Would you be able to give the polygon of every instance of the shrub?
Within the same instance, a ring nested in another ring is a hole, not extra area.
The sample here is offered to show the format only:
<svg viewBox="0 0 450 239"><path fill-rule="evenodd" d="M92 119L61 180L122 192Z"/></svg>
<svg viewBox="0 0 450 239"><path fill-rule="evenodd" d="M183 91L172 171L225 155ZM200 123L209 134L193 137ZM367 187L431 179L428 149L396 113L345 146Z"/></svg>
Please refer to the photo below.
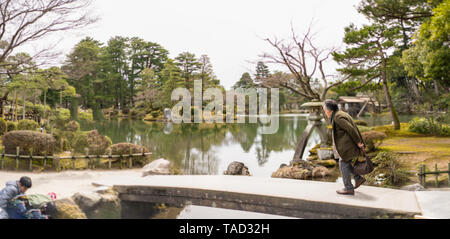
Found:
<svg viewBox="0 0 450 239"><path fill-rule="evenodd" d="M0 135L2 135L7 132L7 122L2 118L0 118Z"/></svg>
<svg viewBox="0 0 450 239"><path fill-rule="evenodd" d="M20 130L26 130L37 131L39 127L40 127L38 123L32 120L24 119L26 120L21 120L18 122L17 129Z"/></svg>
<svg viewBox="0 0 450 239"><path fill-rule="evenodd" d="M371 128L364 126L357 125L358 128L361 133L366 132L371 130Z"/></svg>
<svg viewBox="0 0 450 239"><path fill-rule="evenodd" d="M93 118L93 114L91 109L90 109L85 112L83 111L79 111L78 114L78 119L80 120L84 120L88 122L92 122L94 121ZM113 111L116 112L118 111Z"/></svg>
<svg viewBox="0 0 450 239"><path fill-rule="evenodd" d="M40 116L44 116L44 111L49 112L51 111L51 107L48 105L47 104L45 108L43 104L34 104L30 102L26 102L26 112L29 113L39 114Z"/></svg>
<svg viewBox="0 0 450 239"><path fill-rule="evenodd" d="M55 109L51 110L49 117L49 121L50 120L52 125L54 125L57 129L64 130L66 124L69 122L70 118L70 110L62 108L58 108L60 109Z"/></svg>
<svg viewBox="0 0 450 239"><path fill-rule="evenodd" d="M445 124L437 121L432 118L420 118L416 117L411 121L409 122L409 126L408 131L423 134L428 134L442 136L450 136L450 125Z"/></svg>
<svg viewBox="0 0 450 239"><path fill-rule="evenodd" d="M99 134L97 130L94 130L86 132L81 132L77 133L74 137L72 146L76 153L85 153L85 148L89 148L89 154L92 155L100 155L104 154L106 150L111 144L111 140L107 137L100 134Z"/></svg>
<svg viewBox="0 0 450 239"><path fill-rule="evenodd" d="M65 130L68 131L75 132L79 130L80 128L80 124L77 122L75 121L71 121L67 123L65 127Z"/></svg>
<svg viewBox="0 0 450 239"><path fill-rule="evenodd" d="M63 151L67 151L72 149L71 144L73 141L76 134L76 132L59 130L60 129L53 129L53 134L55 138L57 147L61 150Z"/></svg>
<svg viewBox="0 0 450 239"><path fill-rule="evenodd" d="M367 147L369 152L374 151L376 147L378 147L386 137L387 137L385 133L380 132L376 131L369 131L361 133L361 135Z"/></svg>
<svg viewBox="0 0 450 239"><path fill-rule="evenodd" d="M359 126L366 126L367 128L368 124L366 121L362 120L354 120L354 123Z"/></svg>
<svg viewBox="0 0 450 239"><path fill-rule="evenodd" d="M112 145L107 149L107 153L110 149L111 150L111 154L116 155L125 154L129 154L131 150L132 155L133 154L142 153L143 149L145 154L146 153L150 152L148 148L143 146L138 145L129 143L119 143L117 144ZM145 161L151 157L147 156L145 157L137 157L133 158L138 160L135 160L138 164L143 165L147 162Z"/></svg>
<svg viewBox="0 0 450 239"><path fill-rule="evenodd" d="M383 186L399 186L403 184L409 180L411 173L407 171L403 164L402 165L398 159L398 155L394 153L390 152L379 152L372 160L375 167L374 171L369 174L365 177L369 184Z"/></svg>
<svg viewBox="0 0 450 239"><path fill-rule="evenodd" d="M77 132L74 136L72 143L72 147L76 153L85 153L85 148L88 148L89 146L87 139L88 137L88 132Z"/></svg>
<svg viewBox="0 0 450 239"><path fill-rule="evenodd" d="M7 121L7 132L11 132L12 131L17 130L17 123L12 121Z"/></svg>
<svg viewBox="0 0 450 239"><path fill-rule="evenodd" d="M24 131L20 130L6 133L3 137L3 143L5 150L6 154L16 154L16 147L20 147L20 155L27 155L31 154L40 156L47 155L52 155L54 151L55 145L55 140L52 135L33 131Z"/></svg>

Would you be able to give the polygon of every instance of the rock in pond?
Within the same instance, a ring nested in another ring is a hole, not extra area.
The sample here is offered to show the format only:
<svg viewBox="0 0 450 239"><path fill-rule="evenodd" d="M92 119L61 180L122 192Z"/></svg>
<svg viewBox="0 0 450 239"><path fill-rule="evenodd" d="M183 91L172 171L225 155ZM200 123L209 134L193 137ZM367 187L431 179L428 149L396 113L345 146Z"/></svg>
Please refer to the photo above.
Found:
<svg viewBox="0 0 450 239"><path fill-rule="evenodd" d="M148 175L169 175L170 173L170 161L169 161L165 159L161 158L162 159L158 159L144 166L142 170L143 170L143 174L142 176L144 177Z"/></svg>
<svg viewBox="0 0 450 239"><path fill-rule="evenodd" d="M230 163L227 169L227 170L224 171L224 175L239 175L248 176L252 175L249 172L248 167L245 166L244 163L235 161L231 163Z"/></svg>
<svg viewBox="0 0 450 239"><path fill-rule="evenodd" d="M306 161L301 161L293 165L281 167L275 172L272 175L272 177L277 178L304 179L307 179L327 176L329 173L328 169L326 167L311 163L312 162Z"/></svg>

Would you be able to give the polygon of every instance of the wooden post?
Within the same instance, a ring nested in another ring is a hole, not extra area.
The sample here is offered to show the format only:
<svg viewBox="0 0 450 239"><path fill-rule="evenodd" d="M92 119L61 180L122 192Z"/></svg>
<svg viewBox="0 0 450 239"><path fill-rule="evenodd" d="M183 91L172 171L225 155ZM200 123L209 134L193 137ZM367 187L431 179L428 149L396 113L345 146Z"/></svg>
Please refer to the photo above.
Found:
<svg viewBox="0 0 450 239"><path fill-rule="evenodd" d="M94 162L93 167L95 170L95 165L98 165L96 164L100 165L100 156L101 155L97 154L95 164Z"/></svg>
<svg viewBox="0 0 450 239"><path fill-rule="evenodd" d="M112 150L110 147L108 154L108 168L111 169L112 154Z"/></svg>
<svg viewBox="0 0 450 239"><path fill-rule="evenodd" d="M87 163L86 168L89 169L89 148L85 148L85 153L86 163L86 165Z"/></svg>
<svg viewBox="0 0 450 239"><path fill-rule="evenodd" d="M5 154L5 150L3 147L2 151L1 160L1 168L3 171L4 167L4 162ZM450 168L450 163L449 165L449 170Z"/></svg>
<svg viewBox="0 0 450 239"><path fill-rule="evenodd" d="M128 167L131 168L132 168L132 150L130 147L130 152L128 160Z"/></svg>
<svg viewBox="0 0 450 239"><path fill-rule="evenodd" d="M72 155L71 159L72 163L72 168L75 169L75 163L76 157L75 159L74 149L71 149L71 157Z"/></svg>
<svg viewBox="0 0 450 239"><path fill-rule="evenodd" d="M422 165L420 165L419 168L418 176L419 180L419 185L420 183L423 187L423 183L422 176L423 178L422 174L423 172Z"/></svg>
<svg viewBox="0 0 450 239"><path fill-rule="evenodd" d="M426 167L427 166L423 165L423 186L426 187L426 173L425 175L426 171Z"/></svg>
<svg viewBox="0 0 450 239"><path fill-rule="evenodd" d="M16 150L16 169L15 167L16 171L19 169L19 153L20 149L17 145Z"/></svg>
<svg viewBox="0 0 450 239"><path fill-rule="evenodd" d="M58 156L54 156L54 158L52 159L56 160L56 171L59 172L60 170L60 160Z"/></svg>
<svg viewBox="0 0 450 239"><path fill-rule="evenodd" d="M44 162L43 166L44 170L45 170L47 162L47 156L45 153L44 158Z"/></svg>
<svg viewBox="0 0 450 239"><path fill-rule="evenodd" d="M450 163L448 163L448 185L450 188Z"/></svg>
<svg viewBox="0 0 450 239"><path fill-rule="evenodd" d="M124 155L120 154L119 161L120 165L120 169L122 169L123 168L122 164L123 156Z"/></svg>
<svg viewBox="0 0 450 239"><path fill-rule="evenodd" d="M95 169L97 162L98 158L99 160L99 155L97 154L96 154L94 159L93 157L92 164L92 169Z"/></svg>
<svg viewBox="0 0 450 239"><path fill-rule="evenodd" d="M29 165L29 170L32 171L32 165L33 159L32 152L30 152Z"/></svg>
<svg viewBox="0 0 450 239"><path fill-rule="evenodd" d="M435 183L436 187L439 187L439 183L438 178L439 174L438 171L437 162L435 165L435 173L436 171L435 178Z"/></svg>

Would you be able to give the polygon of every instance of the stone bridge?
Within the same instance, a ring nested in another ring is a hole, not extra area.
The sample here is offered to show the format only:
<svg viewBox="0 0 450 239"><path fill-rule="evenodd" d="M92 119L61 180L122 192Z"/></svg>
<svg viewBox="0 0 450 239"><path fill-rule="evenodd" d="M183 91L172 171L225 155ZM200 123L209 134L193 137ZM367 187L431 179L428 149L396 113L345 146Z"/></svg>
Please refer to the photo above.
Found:
<svg viewBox="0 0 450 239"><path fill-rule="evenodd" d="M343 186L342 184L325 182L245 176L181 175L179 176L149 176L133 180L111 183L118 192L122 207L122 218L150 218L151 208L157 203L162 203L179 206L188 205L195 205L247 211L301 218L360 218L393 217L397 216L409 218L421 215L421 209L417 200L415 192L367 186L362 186L355 191L355 195L338 195L335 191Z"/></svg>

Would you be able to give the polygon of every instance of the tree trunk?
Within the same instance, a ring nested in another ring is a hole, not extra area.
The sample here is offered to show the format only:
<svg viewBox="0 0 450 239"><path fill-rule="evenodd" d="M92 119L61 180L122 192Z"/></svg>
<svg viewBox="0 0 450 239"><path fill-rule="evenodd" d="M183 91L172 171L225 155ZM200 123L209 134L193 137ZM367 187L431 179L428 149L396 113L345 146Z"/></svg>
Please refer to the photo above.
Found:
<svg viewBox="0 0 450 239"><path fill-rule="evenodd" d="M392 102L391 96L389 90L388 84L386 76L386 67L385 69L386 64L384 61L383 66L383 71L382 75L383 79L383 87L386 99L387 105L389 107L394 125L394 130L399 130L400 128L400 124L398 116L396 111Z"/></svg>
<svg viewBox="0 0 450 239"><path fill-rule="evenodd" d="M45 121L46 118L46 101L47 89L45 89L44 92L44 116L43 117Z"/></svg>
<svg viewBox="0 0 450 239"><path fill-rule="evenodd" d="M63 107L62 102L62 89L60 92L60 100L59 105L61 109Z"/></svg>
<svg viewBox="0 0 450 239"><path fill-rule="evenodd" d="M4 114L3 107L4 109L3 105L4 103L3 99L0 99L0 117L3 118L4 118Z"/></svg>
<svg viewBox="0 0 450 239"><path fill-rule="evenodd" d="M414 78L410 78L411 85L415 96L416 96L416 100L419 104L420 103L422 102L422 98L419 91L417 83L417 80Z"/></svg>
<svg viewBox="0 0 450 239"><path fill-rule="evenodd" d="M25 118L26 112L26 106L25 95L24 93L22 99L23 97L23 109L22 120L23 120L27 119Z"/></svg>
<svg viewBox="0 0 450 239"><path fill-rule="evenodd" d="M78 120L78 99L76 96L71 98L70 107L70 115L72 120Z"/></svg>
<svg viewBox="0 0 450 239"><path fill-rule="evenodd" d="M438 82L435 80L433 80L434 85L434 89L436 96L439 96L440 95Z"/></svg>
<svg viewBox="0 0 450 239"><path fill-rule="evenodd" d="M15 90L15 100L14 115L14 121L16 122L18 121L17 118L18 102L17 90L16 92Z"/></svg>
<svg viewBox="0 0 450 239"><path fill-rule="evenodd" d="M377 42L381 59L382 61L382 75L383 87L386 99L387 105L389 107L394 125L394 130L399 130L400 128L400 122L396 111L392 102L391 96L389 90L387 78L387 61L382 50L383 49L380 42Z"/></svg>

